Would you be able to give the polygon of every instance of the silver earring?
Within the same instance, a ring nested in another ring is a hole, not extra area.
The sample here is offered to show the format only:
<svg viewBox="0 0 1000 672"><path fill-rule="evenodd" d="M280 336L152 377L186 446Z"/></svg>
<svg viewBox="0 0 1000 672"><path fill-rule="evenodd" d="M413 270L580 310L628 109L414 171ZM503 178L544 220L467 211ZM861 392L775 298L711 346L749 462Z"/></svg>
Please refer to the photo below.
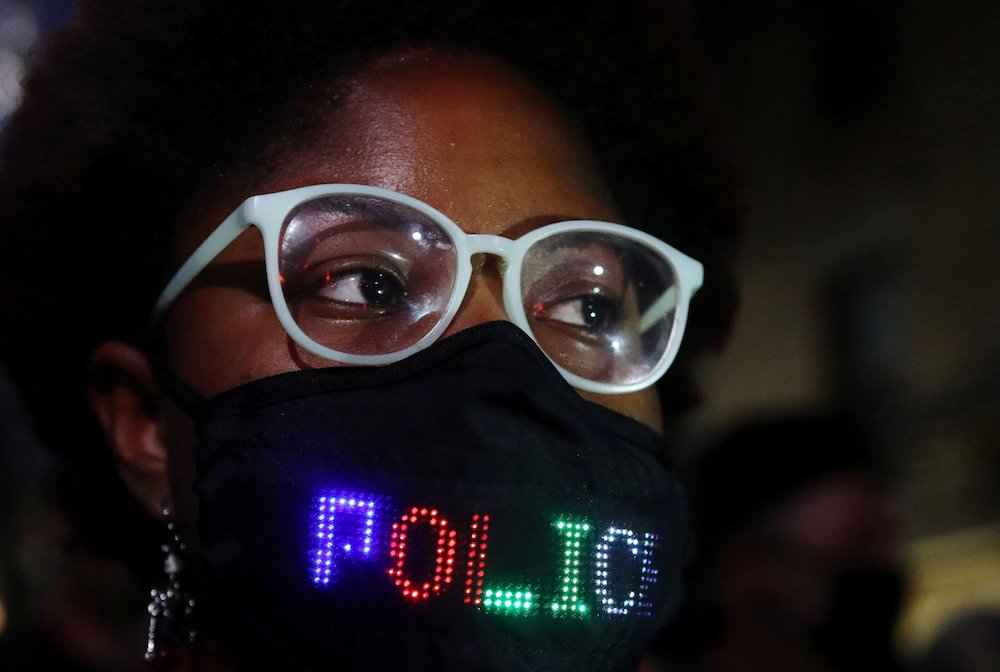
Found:
<svg viewBox="0 0 1000 672"><path fill-rule="evenodd" d="M163 513L167 521L168 540L160 546L164 557L163 568L166 585L161 589L153 588L150 593L148 638L145 653L146 662L168 656L173 648L194 643L197 634L194 625L195 598L181 580L187 556L187 546L171 517L169 509L164 509Z"/></svg>

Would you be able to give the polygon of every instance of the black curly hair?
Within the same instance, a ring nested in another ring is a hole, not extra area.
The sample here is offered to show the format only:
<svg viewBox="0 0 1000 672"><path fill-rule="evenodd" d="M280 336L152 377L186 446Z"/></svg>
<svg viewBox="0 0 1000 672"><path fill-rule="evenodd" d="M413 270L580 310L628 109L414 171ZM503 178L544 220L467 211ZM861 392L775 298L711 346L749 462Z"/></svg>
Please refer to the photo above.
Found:
<svg viewBox="0 0 1000 672"><path fill-rule="evenodd" d="M682 355L660 390L668 412L691 403L690 356L722 343L735 305L730 266L740 221L732 171L710 111L710 80L691 40L689 17L682 6L655 1L627 3L585 0L573 4L446 0L404 4L388 0L83 0L72 23L36 54L21 106L8 121L0 148L0 341L7 366L20 383L43 438L61 449L91 451L98 439L82 393L87 359L96 345L109 338L142 344L152 303L170 273L169 241L208 201L224 196L241 201L276 161L268 150L277 138L302 139L318 120L309 114L311 96L336 96L336 83L380 55L410 46L491 54L512 65L562 106L589 142L627 222L658 235L704 263L707 281L694 303Z"/></svg>

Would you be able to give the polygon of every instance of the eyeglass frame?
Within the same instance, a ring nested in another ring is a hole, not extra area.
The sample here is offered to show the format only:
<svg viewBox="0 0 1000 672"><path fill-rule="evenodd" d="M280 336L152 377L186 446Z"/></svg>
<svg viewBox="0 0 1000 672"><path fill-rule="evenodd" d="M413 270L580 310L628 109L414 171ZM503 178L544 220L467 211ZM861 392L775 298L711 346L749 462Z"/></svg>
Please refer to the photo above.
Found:
<svg viewBox="0 0 1000 672"><path fill-rule="evenodd" d="M648 308L641 322L656 310L662 318L671 308L676 311L667 347L657 364L641 381L625 384L604 383L584 378L566 369L544 353L568 383L577 389L606 394L621 394L644 389L659 380L673 362L679 350L686 324L690 299L703 283L703 267L701 263L651 235L624 225L594 220L566 220L542 226L514 239L492 234L469 234L444 213L413 197L384 188L351 184L320 184L252 196L243 201L194 251L171 278L157 300L153 312L154 321L160 319L170 306L203 270L242 233L252 226L258 229L263 239L265 268L271 304L284 330L298 345L323 358L347 365L374 366L392 364L425 349L437 341L454 319L468 291L473 271L472 257L478 253L499 256L505 263L502 273L504 306L508 319L523 330L545 352L531 328L522 302L520 272L525 254L534 244L550 236L568 231L608 233L641 243L653 249L672 267L675 277L675 296L668 290ZM426 216L442 228L454 245L457 265L453 289L447 308L433 328L415 343L395 352L378 355L358 355L335 350L319 343L307 335L294 319L285 299L280 280L280 238L285 221L294 208L310 200L337 195L372 197L409 207Z"/></svg>

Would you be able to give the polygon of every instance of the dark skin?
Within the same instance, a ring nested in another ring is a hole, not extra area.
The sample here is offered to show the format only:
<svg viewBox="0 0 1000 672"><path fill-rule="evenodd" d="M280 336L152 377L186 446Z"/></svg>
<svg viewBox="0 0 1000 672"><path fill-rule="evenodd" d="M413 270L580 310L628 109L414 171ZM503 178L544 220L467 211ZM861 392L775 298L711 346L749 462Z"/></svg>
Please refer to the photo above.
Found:
<svg viewBox="0 0 1000 672"><path fill-rule="evenodd" d="M325 123L305 147L285 142L275 144L276 168L252 193L262 194L311 184L350 183L383 187L414 196L445 213L467 232L516 236L548 223L568 219L622 220L595 167L595 161L563 115L542 94L500 62L487 57L422 51L387 56L359 71L335 109L322 113ZM91 401L113 447L126 484L153 517L194 521L191 422L159 392L144 354L129 345L109 341L94 351L92 367ZM172 373L206 396L276 373L337 365L300 349L283 331L266 296L235 284L196 283L178 298L167 316L169 366ZM504 319L501 278L494 260L480 259L465 301L445 336L487 321ZM581 395L660 430L660 407L654 388L624 395ZM214 202L177 242L176 263L180 263L248 193ZM260 262L264 252L258 232L251 228L217 257L214 267L235 262Z"/></svg>

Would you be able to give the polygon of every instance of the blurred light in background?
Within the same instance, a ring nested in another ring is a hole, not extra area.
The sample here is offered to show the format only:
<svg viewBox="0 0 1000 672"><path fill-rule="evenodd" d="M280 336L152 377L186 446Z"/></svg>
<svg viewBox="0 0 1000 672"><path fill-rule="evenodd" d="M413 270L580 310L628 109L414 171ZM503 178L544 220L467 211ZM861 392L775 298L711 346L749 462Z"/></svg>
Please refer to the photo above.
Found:
<svg viewBox="0 0 1000 672"><path fill-rule="evenodd" d="M989 525L945 534L914 541L910 547L909 568L912 574L913 597L899 633L903 649L910 652L921 651L931 644L935 636L954 620L979 608L990 610L1000 605L1000 525Z"/></svg>
<svg viewBox="0 0 1000 672"><path fill-rule="evenodd" d="M0 123L16 106L20 98L21 88L20 83L26 68L26 55L39 36L39 7L33 3L13 2L6 0L0 0Z"/></svg>

